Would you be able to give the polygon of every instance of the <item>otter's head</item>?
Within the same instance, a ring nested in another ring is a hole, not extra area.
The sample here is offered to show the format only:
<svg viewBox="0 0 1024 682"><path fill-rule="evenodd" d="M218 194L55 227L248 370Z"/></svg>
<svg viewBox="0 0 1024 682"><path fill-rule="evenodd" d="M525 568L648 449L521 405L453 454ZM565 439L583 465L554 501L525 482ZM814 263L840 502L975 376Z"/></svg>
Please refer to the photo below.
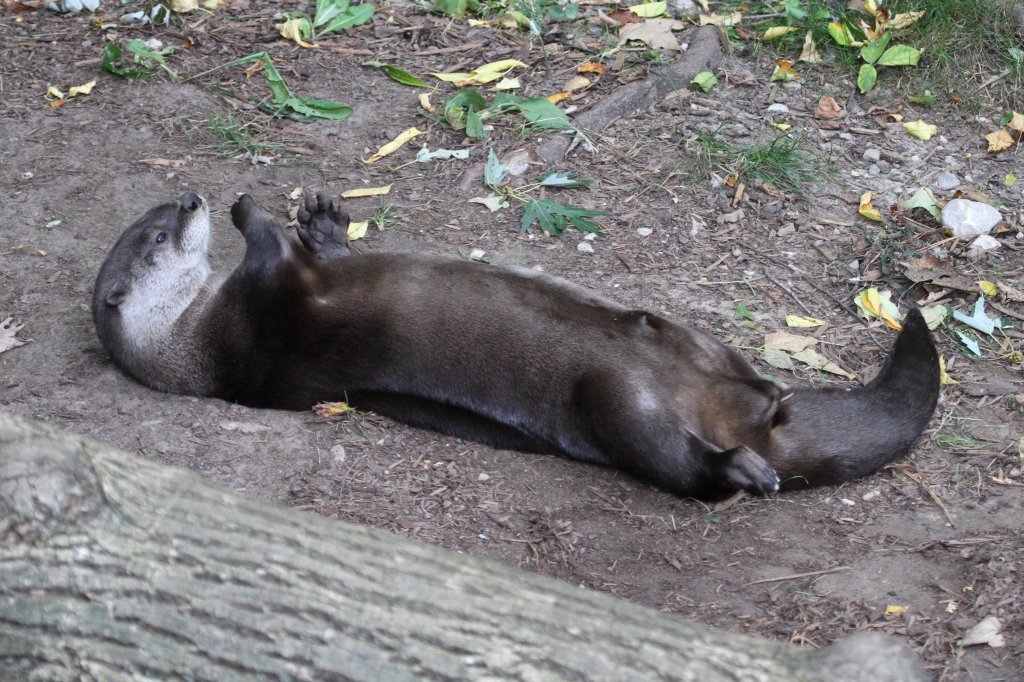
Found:
<svg viewBox="0 0 1024 682"><path fill-rule="evenodd" d="M122 367L146 383L138 364L161 347L178 318L193 301L210 275L207 254L210 232L209 210L204 198L188 191L176 201L155 207L127 228L110 251L97 277L92 302L93 317L101 343Z"/></svg>

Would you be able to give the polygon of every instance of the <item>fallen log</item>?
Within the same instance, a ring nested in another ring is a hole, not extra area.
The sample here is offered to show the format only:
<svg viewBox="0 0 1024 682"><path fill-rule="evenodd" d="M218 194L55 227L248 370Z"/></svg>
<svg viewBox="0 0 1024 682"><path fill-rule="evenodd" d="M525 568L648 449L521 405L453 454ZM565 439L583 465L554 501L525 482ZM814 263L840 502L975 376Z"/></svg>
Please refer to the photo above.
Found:
<svg viewBox="0 0 1024 682"><path fill-rule="evenodd" d="M908 681L926 678L915 656L894 640L876 633L861 633L817 651L706 628L593 591L366 528L266 504L212 487L191 473L169 468L45 426L0 413L0 680L140 679L411 680L667 680Z"/></svg>

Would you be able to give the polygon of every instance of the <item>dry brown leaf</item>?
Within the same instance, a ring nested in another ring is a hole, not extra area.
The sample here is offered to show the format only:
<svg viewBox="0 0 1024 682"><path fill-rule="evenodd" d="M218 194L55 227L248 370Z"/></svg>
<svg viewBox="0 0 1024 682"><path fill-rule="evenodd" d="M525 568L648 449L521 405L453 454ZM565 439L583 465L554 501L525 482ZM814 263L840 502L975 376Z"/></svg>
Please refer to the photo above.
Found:
<svg viewBox="0 0 1024 682"><path fill-rule="evenodd" d="M783 331L777 331L766 335L765 340L763 345L765 349L778 350L790 352L799 352L817 344L818 340L811 337L798 335Z"/></svg>
<svg viewBox="0 0 1024 682"><path fill-rule="evenodd" d="M673 28L683 28L683 23L670 19L649 19L642 22L628 25L619 31L619 45L631 40L640 40L655 50L672 50L677 51L681 50L680 43L673 33Z"/></svg>
<svg viewBox="0 0 1024 682"><path fill-rule="evenodd" d="M806 34L801 54L798 59L798 61L809 63L820 63L822 59L816 47L813 37L812 31L808 30Z"/></svg>
<svg viewBox="0 0 1024 682"><path fill-rule="evenodd" d="M819 100L814 113L815 118L823 120L828 120L836 118L843 112L842 108L834 98L828 95L824 95Z"/></svg>
<svg viewBox="0 0 1024 682"><path fill-rule="evenodd" d="M985 136L989 145L987 151L991 153L996 153L1004 150L1010 147L1014 144L1014 139L1004 127Z"/></svg>

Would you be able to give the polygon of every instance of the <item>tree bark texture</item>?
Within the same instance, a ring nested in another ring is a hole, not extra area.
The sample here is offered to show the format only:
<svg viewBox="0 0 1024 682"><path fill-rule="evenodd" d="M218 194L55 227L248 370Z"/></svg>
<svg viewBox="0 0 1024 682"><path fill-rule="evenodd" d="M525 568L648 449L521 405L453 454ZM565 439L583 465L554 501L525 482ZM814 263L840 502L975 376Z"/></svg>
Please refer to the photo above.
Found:
<svg viewBox="0 0 1024 682"><path fill-rule="evenodd" d="M388 534L266 504L210 486L193 474L170 468L0 412L0 680L394 680L690 680L711 681L926 680L915 657L895 641L876 634L860 634L816 652L714 630L605 595Z"/></svg>

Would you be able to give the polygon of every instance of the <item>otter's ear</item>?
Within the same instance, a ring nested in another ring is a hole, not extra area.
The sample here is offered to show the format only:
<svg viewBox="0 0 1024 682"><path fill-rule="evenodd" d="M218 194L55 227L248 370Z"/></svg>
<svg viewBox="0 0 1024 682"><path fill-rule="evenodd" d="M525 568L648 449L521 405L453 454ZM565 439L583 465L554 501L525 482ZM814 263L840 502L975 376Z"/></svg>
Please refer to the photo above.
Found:
<svg viewBox="0 0 1024 682"><path fill-rule="evenodd" d="M122 285L117 285L108 292L105 298L105 302L110 306L115 307L119 306L125 298L126 294L126 288Z"/></svg>

